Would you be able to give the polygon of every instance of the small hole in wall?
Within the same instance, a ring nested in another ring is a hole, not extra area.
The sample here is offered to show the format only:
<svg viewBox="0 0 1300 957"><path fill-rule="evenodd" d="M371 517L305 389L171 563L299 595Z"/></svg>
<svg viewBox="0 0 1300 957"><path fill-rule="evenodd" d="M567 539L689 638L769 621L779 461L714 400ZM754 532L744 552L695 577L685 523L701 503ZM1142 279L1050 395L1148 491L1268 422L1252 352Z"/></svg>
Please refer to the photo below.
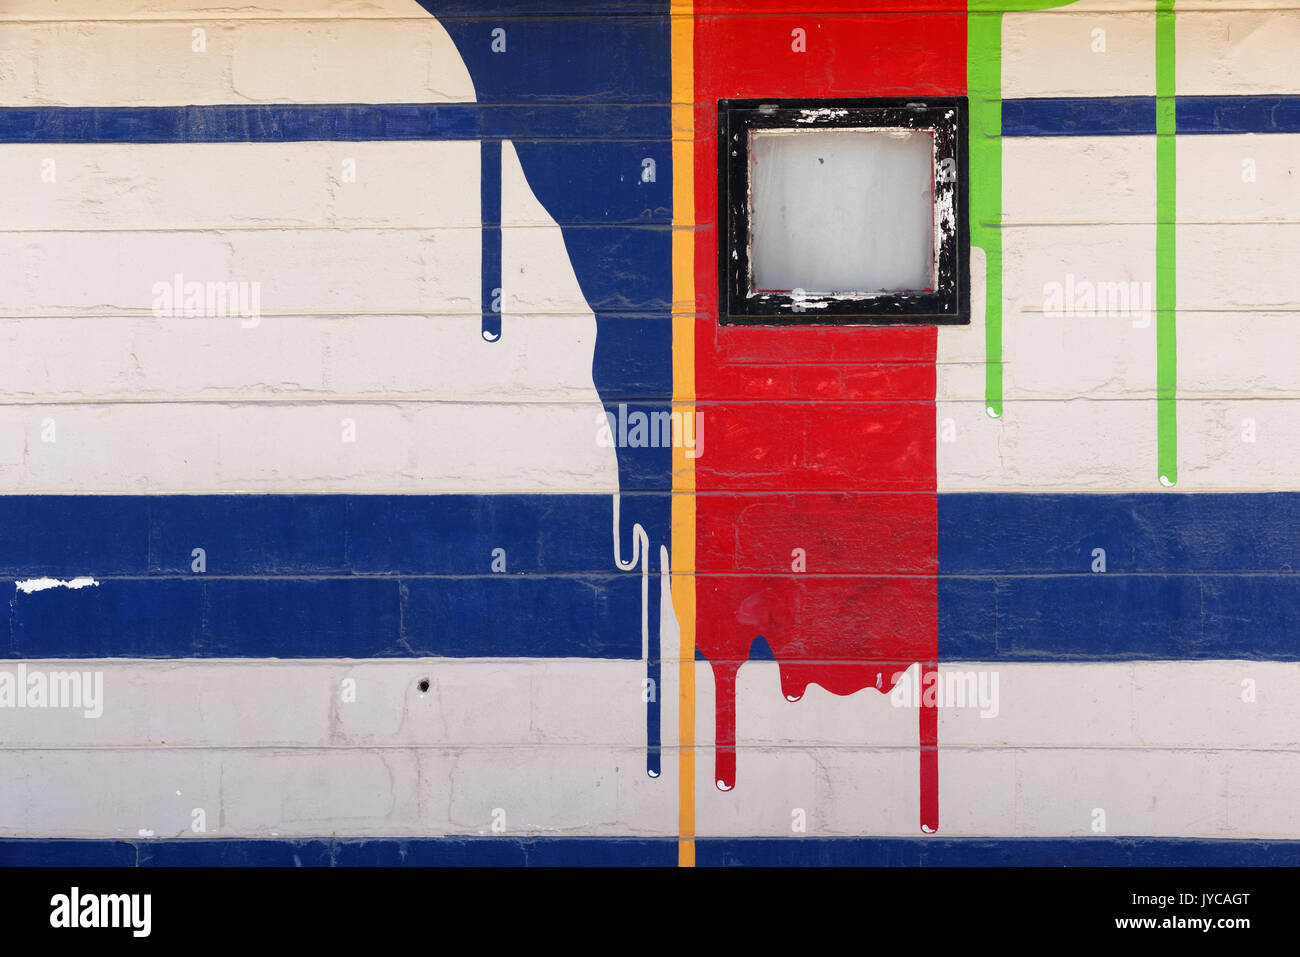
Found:
<svg viewBox="0 0 1300 957"><path fill-rule="evenodd" d="M429 691L430 683L427 678L422 678L417 684L417 688L422 695Z"/></svg>

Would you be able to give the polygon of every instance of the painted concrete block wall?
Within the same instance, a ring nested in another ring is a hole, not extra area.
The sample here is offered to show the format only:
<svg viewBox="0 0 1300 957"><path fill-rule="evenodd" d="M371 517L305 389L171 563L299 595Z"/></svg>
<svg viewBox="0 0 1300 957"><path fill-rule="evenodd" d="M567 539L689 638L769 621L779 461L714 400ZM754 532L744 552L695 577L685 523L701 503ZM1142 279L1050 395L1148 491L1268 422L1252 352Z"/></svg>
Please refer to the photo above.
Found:
<svg viewBox="0 0 1300 957"><path fill-rule="evenodd" d="M18 0L0 11L0 254L0 575L14 583L0 675L0 861L414 861L1252 863L1300 858L1300 647L1295 626L1300 445L1287 416L1297 389L1295 219L1300 100L1289 57L1300 14L1280 1L827 0L812 10L780 0L584 0L559 11L539 0L284 0L231 7L151 0L114 4ZM963 326L732 326L718 323L718 100L891 96L968 98L971 322ZM83 688L68 672L87 677L76 708L32 687Z"/></svg>

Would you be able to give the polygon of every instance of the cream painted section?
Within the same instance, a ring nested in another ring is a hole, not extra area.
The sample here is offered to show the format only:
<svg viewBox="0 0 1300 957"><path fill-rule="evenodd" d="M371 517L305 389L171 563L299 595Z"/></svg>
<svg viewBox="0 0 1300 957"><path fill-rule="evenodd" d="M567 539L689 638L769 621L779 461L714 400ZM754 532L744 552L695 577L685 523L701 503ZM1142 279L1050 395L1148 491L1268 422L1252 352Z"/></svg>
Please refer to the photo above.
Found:
<svg viewBox="0 0 1300 957"><path fill-rule="evenodd" d="M107 231L0 234L0 257L17 266L0 277L1 314L7 317L72 315L93 318L118 314L151 315L158 283L169 284L178 272L188 281L258 283L262 323L278 315L303 315L404 312L453 314L479 313L479 232L437 227L413 231L361 228L353 229L262 230Z"/></svg>
<svg viewBox="0 0 1300 957"><path fill-rule="evenodd" d="M988 417L983 401L940 400L937 411L940 440L937 446L938 491L1136 491L1157 488L1155 475L1156 449L1156 400L1112 398L1095 401L1081 398L1069 400L1007 400L1001 420ZM943 429L950 420L954 441L943 441Z"/></svg>
<svg viewBox="0 0 1300 957"><path fill-rule="evenodd" d="M1264 399L1244 396L1220 400L1185 400L1179 402L1179 488L1188 491L1293 491L1300 487L1300 451L1296 447L1296 399Z"/></svg>
<svg viewBox="0 0 1300 957"><path fill-rule="evenodd" d="M1063 137L1010 137L1002 139L1004 188L1003 193L1004 226L1086 224L1152 224L1156 217L1156 142L1154 136L1073 136Z"/></svg>
<svg viewBox="0 0 1300 957"><path fill-rule="evenodd" d="M143 828L158 837L191 836L192 809L204 808L208 837L493 835L494 810L504 811L505 834L677 835L677 712L679 635L666 588L661 597L663 763L659 779L646 775L643 662L581 659L147 660L24 661L27 669L103 671L103 716L90 720L77 711L0 709L0 730L12 783L0 789L0 836L137 837ZM112 780L113 788L86 790L86 780ZM342 700L346 679L355 681L355 702ZM0 662L0 671L15 671L19 662ZM44 593L15 600L50 600Z"/></svg>
<svg viewBox="0 0 1300 957"><path fill-rule="evenodd" d="M1004 139L1004 418L995 422L982 413L984 341L981 309L969 330L944 330L939 339L939 490L1155 490L1155 321L1140 314L1051 317L1044 312L1048 282L1149 283L1154 304L1155 149L1152 137ZM1300 475L1300 448L1290 437L1288 400L1300 393L1293 357L1300 349L1295 313L1300 284L1290 263L1300 255L1300 179L1295 174L1296 136L1197 136L1179 138L1178 319L1179 487L1185 490L1295 489ZM1154 94L1154 4L1116 0L1004 17L1004 97L1147 95ZM1287 37L1300 38L1300 14L1291 3L1179 3L1177 21L1177 82L1180 95L1296 93ZM1089 51L1093 29L1105 29L1106 53ZM1255 182L1243 181L1243 162L1252 162Z"/></svg>
<svg viewBox="0 0 1300 957"><path fill-rule="evenodd" d="M1154 42L1154 0L1139 4L1126 0L1121 4L1093 3L1072 5L1061 10L1005 14L1003 20L1003 97L1008 98L1056 96L1150 96L1155 94ZM1093 52L1095 30L1104 30L1105 52Z"/></svg>
<svg viewBox="0 0 1300 957"><path fill-rule="evenodd" d="M1299 331L1296 311L1242 311L1226 308L1202 311L1184 310L1178 316L1178 340L1179 392L1185 402L1201 397L1242 401L1300 397L1300 378L1294 361Z"/></svg>
<svg viewBox="0 0 1300 957"><path fill-rule="evenodd" d="M329 837L477 835L513 837L534 834L568 834L592 836L672 835L676 829L675 787L670 778L652 779L644 774L644 749L595 751L585 746L526 747L451 750L266 748L241 750L223 749L0 751L15 781L0 793L0 836L137 838L143 829L158 837ZM206 813L206 831L200 835L190 831L195 807ZM503 811L505 831L493 831L496 809ZM86 781L113 781L113 788L87 789Z"/></svg>
<svg viewBox="0 0 1300 957"><path fill-rule="evenodd" d="M1201 222L1218 223L1268 223L1300 221L1300 134L1251 134L1211 135L1184 135L1177 140L1180 172L1177 185L1178 217L1181 225Z"/></svg>
<svg viewBox="0 0 1300 957"><path fill-rule="evenodd" d="M1154 282L1154 228L1140 225L1044 226L1009 227L1004 233L1004 317L1005 405L1000 420L988 416L984 401L984 251L972 250L972 325L942 329L939 337L936 417L938 491L1134 491L1155 487L1156 436L1154 315L1147 325L1135 314L1055 316L1044 314L1044 286L1052 281L1065 285L1069 274L1084 282ZM1143 257L1139 243L1148 233L1152 237Z"/></svg>
<svg viewBox="0 0 1300 957"><path fill-rule="evenodd" d="M1186 136L1179 139L1178 318L1179 408L1180 487L1186 490L1292 490L1300 488L1300 446L1295 437L1295 398L1300 395L1300 331L1296 309L1300 299L1300 275L1293 265L1300 256L1300 180L1296 158L1300 135L1234 136ZM1253 172L1254 182L1243 181L1243 174Z"/></svg>
<svg viewBox="0 0 1300 957"><path fill-rule="evenodd" d="M490 345L497 350L486 355L479 315L355 315L265 317L256 329L243 329L238 319L157 319L142 317L0 319L0 375L6 383L4 401L42 404L196 400L230 402L469 401L494 404L558 401L580 404L593 395L589 356L594 333L576 329L573 320L548 316L507 316L509 338ZM558 342L572 350L547 366L527 359L555 353Z"/></svg>
<svg viewBox="0 0 1300 957"><path fill-rule="evenodd" d="M1291 839L1300 827L1300 815L1289 795L1300 769L1300 755L1294 752L1116 749L978 749L941 747L939 758L939 837L1093 837L1094 810L1105 811L1105 836ZM918 835L918 757L915 749L864 749L755 750L739 758L736 793L752 781L752 789L730 802L722 792L705 793L710 764L697 777L696 836L850 836L866 834L909 837ZM792 834L791 821L797 808L806 811L807 834Z"/></svg>
<svg viewBox="0 0 1300 957"><path fill-rule="evenodd" d="M329 192L337 143L268 148L268 168L255 173L254 147L133 147L109 160L104 150L83 147L71 164L106 162L122 177L134 166L163 169L152 205L101 175L102 195L83 218L68 203L52 203L68 229L0 233L0 253L21 266L0 276L0 339L8 405L0 405L0 431L15 439L0 456L0 474L10 490L77 492L319 491L612 492L618 488L615 450L599 446L597 424L604 410L590 374L597 327L569 262L561 231L532 195L511 143L502 152L502 256L505 293L500 341L481 338L478 144L429 143L386 158L370 153L393 196L420 193L412 215L452 224L408 228L162 228L167 195L183 200L177 216L243 224L258 208L271 223L290 223L307 215L311 192ZM199 318L150 314L178 273L185 282L243 283L258 296L258 309ZM247 171L250 195L223 211L204 198L184 207L183 196L225 194L230 177ZM321 171L315 186L300 192L278 188L296 164ZM140 229L93 228L116 220L115 206ZM33 224L41 209L29 201L15 218ZM355 424L356 441L345 441L346 419Z"/></svg>
<svg viewBox="0 0 1300 957"><path fill-rule="evenodd" d="M1075 227L1048 225L1004 228L1003 233L1004 298L1003 327L1007 400L1054 397L1131 398L1155 395L1155 228L1149 225L1097 225Z"/></svg>
<svg viewBox="0 0 1300 957"><path fill-rule="evenodd" d="M72 22L39 22L48 18L75 15L52 1L28 5L24 20L0 23L0 105L128 106L257 102L300 103L470 102L475 96L470 76L445 29L412 0L369 5L371 10L410 19L352 18L347 3L316 10L313 20L275 20L232 17L229 11L213 14L219 20L187 15L182 22L139 17L132 20L105 20L103 7ZM205 52L195 52L193 30L204 30Z"/></svg>
<svg viewBox="0 0 1300 957"><path fill-rule="evenodd" d="M1004 415L996 421L985 413L984 251L972 249L972 325L941 329L938 337L937 456L939 491L1144 490L1156 487L1155 208L1155 145L1153 137L1006 138L1004 145L1003 309Z"/></svg>
<svg viewBox="0 0 1300 957"><path fill-rule="evenodd" d="M1180 311L1214 309L1221 311L1291 309L1300 301L1300 271L1292 266L1300 252L1300 222L1274 223L1222 222L1180 225L1178 231L1178 253L1179 261L1178 302Z"/></svg>
<svg viewBox="0 0 1300 957"><path fill-rule="evenodd" d="M433 141L256 143L98 144L5 144L0 150L0 178L14 186L0 212L0 222L6 230L112 230L291 229L331 227L369 227L397 229L442 227L479 228L479 146L476 141ZM42 180L46 160L54 161L55 183ZM536 222L551 224L549 216Z"/></svg>
<svg viewBox="0 0 1300 957"><path fill-rule="evenodd" d="M676 834L675 709L666 708L664 778L645 776L640 663L584 660L134 661L25 661L28 669L104 671L104 713L94 720L73 712L0 709L11 786L0 793L0 835L133 836L143 827L162 837L187 834L193 807L205 807L211 836L489 834L494 807L506 811L508 833ZM1075 664L955 664L941 669L998 675L998 716L984 719L974 707L940 710L941 833L952 835L1085 835L1095 806L1107 809L1108 833L1222 837L1285 836L1300 824L1299 810L1269 793L1299 771L1300 701L1291 692L1300 676L1297 663L1208 661ZM711 784L713 684L708 664L697 665L698 806L700 834L789 835L793 809L806 810L809 834L914 834L917 808L916 712L870 689L842 698L813 686L799 703L784 700L775 663L748 662L739 674L738 787L724 795ZM90 801L70 781L110 773L117 786ZM675 634L665 642L664 700L675 700ZM356 682L356 702L341 702L342 681ZM1256 702L1241 700L1246 679L1255 682Z"/></svg>
<svg viewBox="0 0 1300 957"><path fill-rule="evenodd" d="M608 493L618 490L612 450L598 448L596 413L590 403L438 403L337 401L289 404L148 402L89 405L11 405L0 407L0 433L6 440L0 455L0 479L7 492L170 493L287 492ZM53 428L54 442L43 439Z"/></svg>
<svg viewBox="0 0 1300 957"><path fill-rule="evenodd" d="M331 0L327 7L319 0L259 0L234 7L218 2L176 2L172 0L114 0L111 9L106 10L102 0L10 0L0 10L0 20L35 20L64 21L91 20L190 19L197 16L243 19L283 18L316 20L343 17L351 19L426 18L427 14L411 0ZM1076 12L1105 13L1128 12L1150 12L1153 8L1152 0L1075 0L1067 9ZM1296 0L1232 0L1230 12L1241 10L1296 10ZM1224 12L1225 0L1178 0L1178 11Z"/></svg>
<svg viewBox="0 0 1300 957"><path fill-rule="evenodd" d="M964 662L951 668L996 670L1000 678L1000 715L986 720L975 711L940 710L940 834L950 836L1091 836L1094 808L1106 811L1106 834L1197 837L1291 837L1300 827L1300 809L1285 797L1300 766L1296 745L1296 665L1229 662L987 666ZM698 666L697 834L790 836L794 810L805 810L809 835L918 834L917 713L870 689L842 698L814 688L797 704L783 700L776 664L751 662L739 673L737 788L723 794L712 785L713 681L708 665ZM1249 676L1268 691L1253 705L1241 702L1241 681Z"/></svg>
<svg viewBox="0 0 1300 957"><path fill-rule="evenodd" d="M0 725L6 742L15 748L90 747L414 747L439 748L565 744L633 748L645 743L645 725L640 686L646 670L641 662L582 659L506 659L420 658L357 660L176 659L164 661L118 659L25 661L28 670L103 672L103 714L98 718L85 718L80 711L0 708ZM589 721L597 706L613 720ZM0 662L0 672L13 672L19 662ZM345 688L355 691L355 701L343 701ZM420 680L429 680L429 691L419 692Z"/></svg>
<svg viewBox="0 0 1300 957"><path fill-rule="evenodd" d="M470 398L483 401L594 398L591 367L596 325L571 269L559 229L530 192L511 146L505 153L503 257L513 265L502 340L486 350L479 331L479 145L473 141L386 144L351 143L66 146L53 149L59 181L18 192L2 219L13 231L0 236L0 245L30 267L0 276L6 318L0 319L0 371L8 398L43 401L193 398ZM171 284L177 272L187 280L259 283L261 320L251 329L239 316L156 318L150 314L157 282ZM0 148L0 173L37 182L45 147ZM342 159L356 160L357 182L339 182Z"/></svg>
<svg viewBox="0 0 1300 957"><path fill-rule="evenodd" d="M1218 9L1203 9L1197 12L1187 11L1179 2L1176 23L1177 58L1176 63L1177 88L1180 95L1295 93L1300 91L1292 53L1300 43L1300 12L1293 3L1277 3L1263 9L1248 10L1235 1Z"/></svg>
<svg viewBox="0 0 1300 957"><path fill-rule="evenodd" d="M0 11L0 20L98 21L127 20L189 19L198 16L232 19L307 19L311 20L404 18L427 19L429 15L412 0L331 0L327 4L317 0L256 0L233 7L224 2L175 2L171 0L115 0L108 10L102 0L8 0Z"/></svg>

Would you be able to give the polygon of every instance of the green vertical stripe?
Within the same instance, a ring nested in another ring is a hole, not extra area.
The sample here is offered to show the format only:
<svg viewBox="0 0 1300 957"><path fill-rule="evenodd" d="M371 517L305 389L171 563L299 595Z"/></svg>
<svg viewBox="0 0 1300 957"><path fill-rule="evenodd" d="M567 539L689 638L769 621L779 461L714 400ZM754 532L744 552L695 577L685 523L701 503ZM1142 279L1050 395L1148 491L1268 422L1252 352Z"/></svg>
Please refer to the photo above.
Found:
<svg viewBox="0 0 1300 957"><path fill-rule="evenodd" d="M1163 485L1172 486L1177 483L1177 371L1176 288L1177 154L1175 100L1176 89L1174 0L1157 0L1156 27L1157 158L1156 179L1157 202L1156 276L1157 430L1159 478Z"/></svg>
<svg viewBox="0 0 1300 957"><path fill-rule="evenodd" d="M1001 97L1002 93L1002 25L1004 12L1025 12L1065 6L1075 0L968 0L967 81L971 121L970 146L971 244L985 251L985 329L986 363L985 394L986 412L992 417L1003 415L1003 373L1002 190Z"/></svg>
<svg viewBox="0 0 1300 957"><path fill-rule="evenodd" d="M1001 96L1001 37L1002 13L969 15L967 80L971 122L969 157L970 166L971 244L984 250L986 258L985 280L986 412L993 417L1002 416L1003 376L1002 333L1002 237L1000 225L1002 202Z"/></svg>

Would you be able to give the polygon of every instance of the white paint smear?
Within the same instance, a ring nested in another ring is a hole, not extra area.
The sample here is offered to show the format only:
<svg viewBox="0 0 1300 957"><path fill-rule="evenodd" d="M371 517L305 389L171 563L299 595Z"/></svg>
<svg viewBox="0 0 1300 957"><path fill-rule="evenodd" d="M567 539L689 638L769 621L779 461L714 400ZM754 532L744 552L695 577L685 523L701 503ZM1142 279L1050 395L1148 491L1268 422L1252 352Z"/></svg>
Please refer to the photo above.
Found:
<svg viewBox="0 0 1300 957"><path fill-rule="evenodd" d="M16 581L16 586L19 591L28 594L58 587L64 587L75 590L90 586L98 586L99 582L88 576L83 576L64 581L55 578L45 577Z"/></svg>

